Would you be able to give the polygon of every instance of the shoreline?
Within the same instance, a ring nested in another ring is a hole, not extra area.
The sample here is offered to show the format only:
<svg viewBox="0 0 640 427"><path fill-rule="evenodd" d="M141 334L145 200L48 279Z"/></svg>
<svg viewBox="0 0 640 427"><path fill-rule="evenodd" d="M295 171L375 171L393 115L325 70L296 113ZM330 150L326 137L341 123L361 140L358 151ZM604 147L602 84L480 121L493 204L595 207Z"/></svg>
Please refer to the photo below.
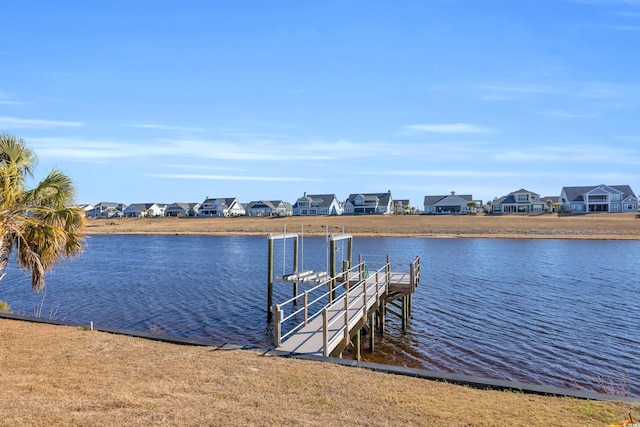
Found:
<svg viewBox="0 0 640 427"><path fill-rule="evenodd" d="M256 351L239 349L214 349L203 346L181 345L74 327L0 319L0 331L4 348L3 396L0 405L4 425L242 425L297 425L324 426L330 424L368 425L478 425L511 426L515 420L522 420L529 426L607 425L625 419L629 413L636 414L640 408L636 400L616 399L602 401L486 389L476 389L451 383L308 360L270 356Z"/></svg>
<svg viewBox="0 0 640 427"><path fill-rule="evenodd" d="M178 218L174 217L87 219L86 235L118 234L123 235L166 234L185 235L258 235L279 234L285 232L303 234L309 236L321 236L346 233L358 237L467 238L572 239L607 240L640 240L640 222L635 213L617 214L596 214L562 217L555 215L447 215L437 216L421 215L391 216L387 215L353 216L284 217L277 218L249 217L221 218L216 217L198 218Z"/></svg>

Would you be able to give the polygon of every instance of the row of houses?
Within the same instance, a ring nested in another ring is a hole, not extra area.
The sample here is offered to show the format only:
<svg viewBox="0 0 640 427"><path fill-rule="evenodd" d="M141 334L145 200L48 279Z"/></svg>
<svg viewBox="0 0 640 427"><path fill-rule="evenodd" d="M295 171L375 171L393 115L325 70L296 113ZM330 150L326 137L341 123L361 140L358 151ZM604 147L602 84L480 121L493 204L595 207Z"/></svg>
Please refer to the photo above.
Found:
<svg viewBox="0 0 640 427"><path fill-rule="evenodd" d="M92 218L119 217L157 217L161 216L190 217L276 216L310 216L323 215L408 213L411 209L408 199L394 200L390 191L382 193L351 194L347 200L343 202L339 200L335 194L321 194L309 195L305 194L292 204L283 200L262 200L242 203L236 198L207 198L201 203L175 203L171 204L155 203L136 203L129 205L120 203L102 202L95 205L82 205L87 217Z"/></svg>
<svg viewBox="0 0 640 427"><path fill-rule="evenodd" d="M319 194L309 195L305 193L293 205L283 200L263 200L242 203L236 198L207 198L201 203L136 203L129 205L118 203L102 202L95 205L82 205L87 217L94 218L117 217L156 217L163 216L186 217L280 216L354 215L369 214L397 214L418 213L417 209L411 207L409 199L393 199L391 191L381 193L353 193L342 203L335 194ZM621 212L638 212L638 200L629 185L603 185L574 187L563 187L560 196L543 197L536 193L525 189L521 189L490 201L485 205L471 195L458 195L453 192L448 195L429 195L424 197L422 214L460 214L482 212L497 214L562 212L570 213Z"/></svg>
<svg viewBox="0 0 640 427"><path fill-rule="evenodd" d="M635 212L639 210L638 199L629 185L606 185L602 184L596 186L562 187L560 196L551 196L543 197L532 191L521 189L490 201L484 206L481 201L474 200L471 195L457 195L453 192L446 196L425 196L423 213L432 214L455 213L470 213L480 211L496 214L526 213L544 213L557 212L581 214L588 213L607 212L611 213L622 212Z"/></svg>

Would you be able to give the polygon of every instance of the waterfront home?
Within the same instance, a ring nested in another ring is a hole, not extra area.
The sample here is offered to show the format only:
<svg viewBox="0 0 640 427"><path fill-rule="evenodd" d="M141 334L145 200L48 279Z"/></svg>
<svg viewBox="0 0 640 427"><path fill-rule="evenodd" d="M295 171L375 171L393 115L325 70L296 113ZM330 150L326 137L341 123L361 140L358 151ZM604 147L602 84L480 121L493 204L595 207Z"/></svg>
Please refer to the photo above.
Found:
<svg viewBox="0 0 640 427"><path fill-rule="evenodd" d="M306 195L306 191L303 196L297 200L292 209L294 216L306 216L329 215L341 215L343 212L343 205L337 198L335 194Z"/></svg>
<svg viewBox="0 0 640 427"><path fill-rule="evenodd" d="M412 211L410 204L410 200L408 199L396 199L393 202L394 204L393 208L396 215L410 214Z"/></svg>
<svg viewBox="0 0 640 427"><path fill-rule="evenodd" d="M280 200L274 200L270 201L253 201L245 205L246 216L290 216L293 212L293 208L290 203Z"/></svg>
<svg viewBox="0 0 640 427"><path fill-rule="evenodd" d="M424 214L448 214L471 213L476 211L476 206L482 206L482 202L473 200L473 195L457 195L452 191L450 195L437 195L425 196L424 201Z"/></svg>
<svg viewBox="0 0 640 427"><path fill-rule="evenodd" d="M389 214L393 212L393 199L390 191L383 193L360 193L350 194L344 205L344 214Z"/></svg>
<svg viewBox="0 0 640 427"><path fill-rule="evenodd" d="M123 217L159 217L163 216L167 206L166 204L154 203L136 203L128 206L123 212Z"/></svg>
<svg viewBox="0 0 640 427"><path fill-rule="evenodd" d="M548 208L544 200L540 198L539 194L524 189L520 189L493 201L492 204L491 212L497 214L520 213L544 213Z"/></svg>
<svg viewBox="0 0 640 427"><path fill-rule="evenodd" d="M123 211L126 209L127 205L122 203L112 202L101 202L93 206L93 209L86 211L86 218L104 218L119 217L123 216Z"/></svg>
<svg viewBox="0 0 640 427"><path fill-rule="evenodd" d="M94 210L94 205L90 204L83 204L75 206L82 211L85 217L88 217L88 213Z"/></svg>
<svg viewBox="0 0 640 427"><path fill-rule="evenodd" d="M560 197L556 196L544 196L546 197L541 197L541 202L542 200L545 204L547 213L550 213L559 212L561 204L559 203Z"/></svg>
<svg viewBox="0 0 640 427"><path fill-rule="evenodd" d="M629 185L606 185L602 184L595 186L571 187L563 187L560 198L562 206L564 212L573 213L617 212L638 212L638 200L634 193Z"/></svg>
<svg viewBox="0 0 640 427"><path fill-rule="evenodd" d="M245 215L245 207L235 198L209 198L207 197L198 210L198 216L230 217L241 216Z"/></svg>
<svg viewBox="0 0 640 427"><path fill-rule="evenodd" d="M194 217L198 215L198 210L200 206L200 203L172 203L165 211L165 216L170 217Z"/></svg>

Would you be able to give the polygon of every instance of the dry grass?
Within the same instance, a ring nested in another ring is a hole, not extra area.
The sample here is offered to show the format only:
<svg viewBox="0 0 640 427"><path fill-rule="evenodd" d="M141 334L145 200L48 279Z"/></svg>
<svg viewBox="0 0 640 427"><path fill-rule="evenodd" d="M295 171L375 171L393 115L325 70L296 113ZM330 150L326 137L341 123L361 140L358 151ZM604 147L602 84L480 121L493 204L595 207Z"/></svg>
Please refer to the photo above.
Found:
<svg viewBox="0 0 640 427"><path fill-rule="evenodd" d="M560 217L556 215L444 215L440 216L418 215L394 216L385 215L359 216L333 216L270 218L250 217L226 218L125 218L89 220L87 230L89 234L126 234L153 233L176 234L253 234L282 233L285 226L288 232L299 232L303 229L305 234L341 233L343 229L347 233L360 236L487 237L624 239L640 239L640 221L633 212L617 214L600 214Z"/></svg>
<svg viewBox="0 0 640 427"><path fill-rule="evenodd" d="M528 395L510 392L488 391L322 363L264 356L252 351L240 350L226 351L203 347L182 346L68 327L0 319L0 426L68 425L117 426L181 425L304 426L349 425L388 426L411 425L438 426L600 426L624 420L629 412L640 415L640 405L620 402L602 402Z"/></svg>

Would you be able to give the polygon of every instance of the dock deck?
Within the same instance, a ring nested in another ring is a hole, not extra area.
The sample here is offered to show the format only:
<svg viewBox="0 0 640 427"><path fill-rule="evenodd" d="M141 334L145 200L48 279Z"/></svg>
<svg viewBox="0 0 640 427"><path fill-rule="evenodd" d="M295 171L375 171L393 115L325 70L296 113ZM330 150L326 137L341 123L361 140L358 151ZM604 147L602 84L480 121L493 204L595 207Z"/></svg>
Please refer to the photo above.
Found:
<svg viewBox="0 0 640 427"><path fill-rule="evenodd" d="M275 335L276 350L291 353L324 356L336 356L349 346L353 337L357 339L359 330L368 323L371 328L373 315L377 310L382 314L383 322L387 304L395 305L394 300L401 299L406 302L405 306L399 306L402 310L403 326L406 326L406 319L410 310L410 296L415 290L420 278L420 265L418 256L410 266L409 271L399 272L392 272L388 263L372 273L365 272L364 263L358 265L331 278L327 275L310 272L303 272L299 274L292 274L282 279L296 283L316 283L315 290L326 286L327 290L321 298L328 297L332 292L331 288L332 284L342 287L344 292L324 306L313 315L309 315L309 306L317 302L320 298L310 303L306 292L274 307L276 316ZM305 319L284 336L282 329L285 322L301 315ZM285 318L283 306L290 306L291 313ZM303 300L303 308L298 308L298 298Z"/></svg>

